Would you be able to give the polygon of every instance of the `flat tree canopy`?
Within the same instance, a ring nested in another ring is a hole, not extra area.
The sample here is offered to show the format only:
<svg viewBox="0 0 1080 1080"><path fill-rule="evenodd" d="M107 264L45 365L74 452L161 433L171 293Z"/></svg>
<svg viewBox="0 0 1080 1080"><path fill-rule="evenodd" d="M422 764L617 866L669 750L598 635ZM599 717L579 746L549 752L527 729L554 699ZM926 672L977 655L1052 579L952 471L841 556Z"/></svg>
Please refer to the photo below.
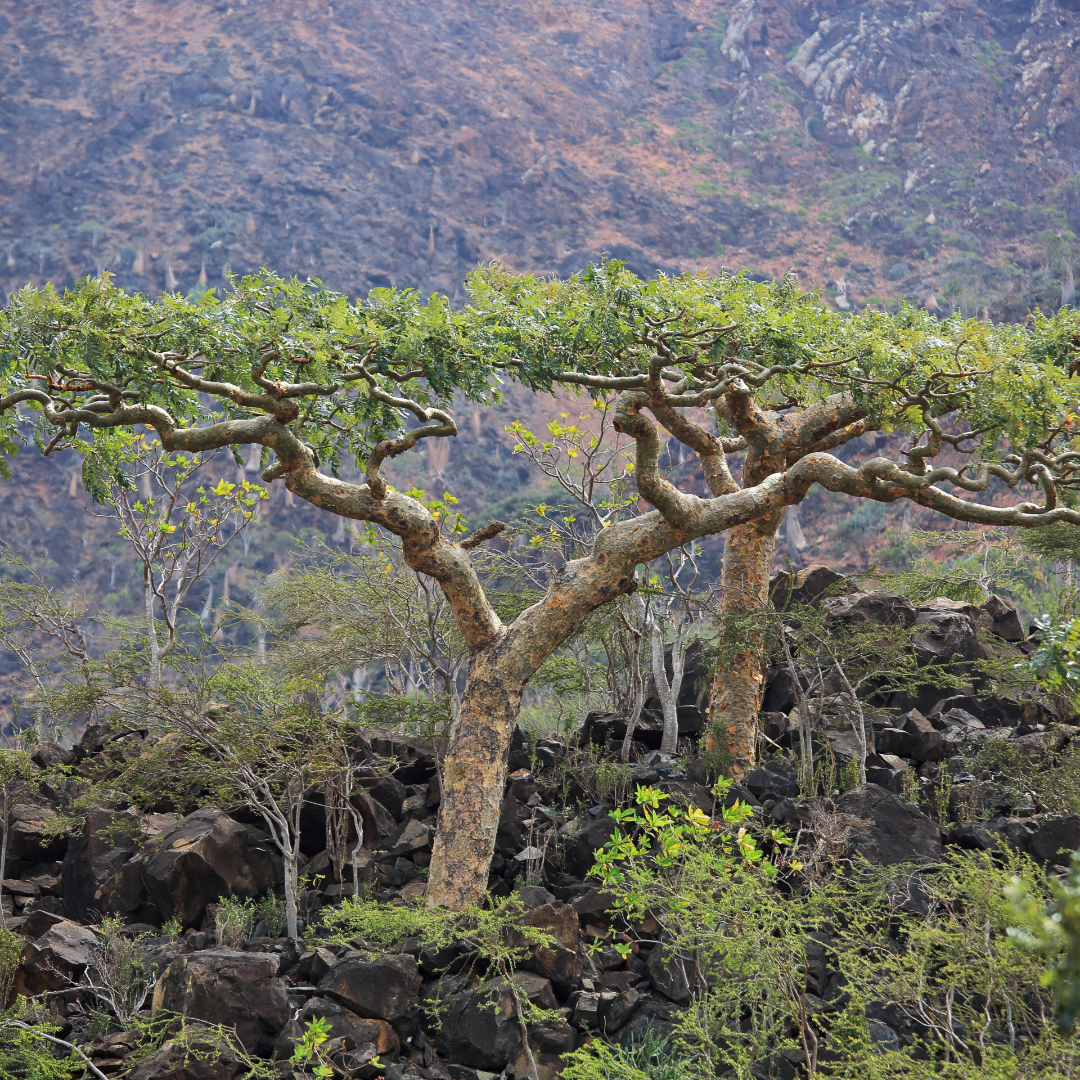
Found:
<svg viewBox="0 0 1080 1080"><path fill-rule="evenodd" d="M1075 496L1080 449L1077 410L1080 315L1067 309L1023 327L934 317L915 308L841 316L789 278L771 284L687 275L644 283L612 261L563 282L482 267L468 281L469 305L458 311L437 295L425 303L411 291L377 290L357 304L315 282L285 281L268 274L237 280L224 299L129 296L101 275L66 291L24 289L0 315L0 451L9 458L31 438L44 453L72 447L83 455L85 487L97 497L124 478L125 431L150 426L170 453L261 444L265 481L282 480L289 490L328 511L383 527L400 537L408 566L439 581L470 651L469 675L446 764L439 830L429 881L429 901L459 908L484 893L502 794L506 755L525 684L595 608L636 588L636 568L705 535L728 531L724 601L732 608L764 604L773 539L784 513L816 483L834 492L887 503L906 498L956 520L1026 528L1080 523ZM464 540L446 537L423 503L386 485L381 464L427 439L455 436L455 402L494 402L507 379L537 391L567 389L615 400L615 426L636 442L635 484L650 510L601 530L590 552L559 569L542 599L505 625L490 604L469 552L501 528L493 522ZM712 741L726 751L736 774L752 761L762 673L750 643L717 678L711 705ZM660 426L699 456L710 491L706 497L677 490L659 470ZM876 457L852 467L830 451L875 429L911 436L899 458ZM348 454L366 474L363 483L343 482L336 473Z"/></svg>

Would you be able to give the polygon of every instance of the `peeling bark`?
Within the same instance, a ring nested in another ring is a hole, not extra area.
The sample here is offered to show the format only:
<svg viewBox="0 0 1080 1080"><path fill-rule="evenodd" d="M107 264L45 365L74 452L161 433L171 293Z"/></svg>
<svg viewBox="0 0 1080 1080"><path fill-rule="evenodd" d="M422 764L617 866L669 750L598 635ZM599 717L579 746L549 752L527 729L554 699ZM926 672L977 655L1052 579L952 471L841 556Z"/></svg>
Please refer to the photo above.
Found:
<svg viewBox="0 0 1080 1080"><path fill-rule="evenodd" d="M523 686L507 678L499 645L472 654L462 706L452 732L450 745L444 758L441 801L428 885L428 905L460 910L484 900L507 772L508 751L518 716Z"/></svg>
<svg viewBox="0 0 1080 1080"><path fill-rule="evenodd" d="M761 636L744 625L736 631L739 647L732 652L727 663L718 664L710 694L707 745L709 750L723 754L725 773L741 779L755 761L757 736L757 718L764 689L764 671L760 655ZM734 616L763 609L768 600L769 575L779 517L774 513L753 523L733 528L729 533L723 559L724 589L722 614ZM721 625L721 634L734 632Z"/></svg>

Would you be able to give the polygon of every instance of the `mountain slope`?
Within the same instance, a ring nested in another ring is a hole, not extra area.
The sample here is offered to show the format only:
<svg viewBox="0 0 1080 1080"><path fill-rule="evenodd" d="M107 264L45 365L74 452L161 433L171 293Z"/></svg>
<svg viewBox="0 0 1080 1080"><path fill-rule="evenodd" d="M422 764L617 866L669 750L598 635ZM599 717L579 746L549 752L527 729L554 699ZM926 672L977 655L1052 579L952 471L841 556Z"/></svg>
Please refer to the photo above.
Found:
<svg viewBox="0 0 1080 1080"><path fill-rule="evenodd" d="M794 265L806 285L828 289L840 307L905 295L934 307L1020 318L1033 303L1055 304L1072 289L1070 224L1080 212L1074 176L1078 155L1080 3L1065 2L803 3L796 0L627 0L623 2L325 2L297 5L278 0L99 0L0 4L3 59L0 69L0 282L5 290L110 269L126 286L151 291L221 285L225 266L316 275L355 296L376 285L413 285L459 297L461 277L480 259L498 259L515 268L568 273L605 250L642 273L724 265L777 275Z"/></svg>

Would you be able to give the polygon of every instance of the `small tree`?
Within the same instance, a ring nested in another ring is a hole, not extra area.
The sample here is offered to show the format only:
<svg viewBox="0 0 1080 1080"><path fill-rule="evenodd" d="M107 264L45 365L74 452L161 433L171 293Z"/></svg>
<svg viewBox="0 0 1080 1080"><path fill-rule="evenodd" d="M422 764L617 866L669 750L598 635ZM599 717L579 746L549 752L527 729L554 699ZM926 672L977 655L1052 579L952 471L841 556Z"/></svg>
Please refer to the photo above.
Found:
<svg viewBox="0 0 1080 1080"><path fill-rule="evenodd" d="M0 749L0 824L2 824L3 834L0 844L0 882L6 877L7 861L10 844L11 818L13 806L20 796L25 793L28 784L32 778L42 779L41 774L26 752L20 749ZM0 928L6 929L6 918L0 905Z"/></svg>
<svg viewBox="0 0 1080 1080"><path fill-rule="evenodd" d="M117 797L150 806L169 794L181 806L195 790L203 803L227 808L243 805L260 815L283 858L287 932L290 939L297 936L301 816L312 788L334 782L348 766L342 755L357 728L341 712L322 710L315 682L283 683L272 669L251 662L222 664L207 678L202 678L197 660L188 666L182 688L163 686L156 694L135 681L115 689L116 716L137 715L151 728L149 740L132 749L123 763L105 762L91 789L81 795L81 803L114 802Z"/></svg>
<svg viewBox="0 0 1080 1080"><path fill-rule="evenodd" d="M31 434L45 453L65 446L112 460L121 453L125 432L153 426L166 452L190 454L259 444L270 458L262 477L332 513L378 526L399 537L409 567L438 581L469 654L469 670L444 767L440 821L429 876L429 904L463 909L486 891L510 744L525 687L543 664L597 608L637 589L637 568L707 535L726 532L724 606L735 612L764 606L775 534L789 506L799 504L813 486L884 503L910 500L952 519L1027 529L1080 521L1072 490L1080 457L1074 381L1080 313L1065 309L1026 328L937 319L916 309L840 316L798 289L793 275L769 286L737 278L681 276L643 283L618 263L605 263L563 282L481 268L469 281L470 306L456 313L442 296L422 305L415 293L378 290L357 306L315 282L286 282L268 275L238 280L225 299L127 296L102 275L67 292L23 290L0 315L0 448L9 455ZM569 388L614 401L613 427L634 442L634 485L648 509L600 529L589 552L555 569L543 597L507 623L498 615L470 553L503 528L495 521L464 539L443 533L425 502L393 489L382 472L386 463L428 439L455 436L454 401L493 402L507 377L538 391ZM763 675L758 643L751 638L738 643L713 685L711 741L724 749L737 776L753 762ZM661 474L659 426L698 456L710 492L704 497L679 490ZM852 466L829 452L870 430L905 431L911 438L899 461L878 456ZM1038 500L996 505L973 498L993 483L1032 490ZM347 483L334 475L346 452L365 469L364 483Z"/></svg>
<svg viewBox="0 0 1080 1080"><path fill-rule="evenodd" d="M161 685L163 662L175 648L181 615L193 587L206 576L224 550L255 520L258 504L267 494L244 480L237 485L221 478L215 485L208 479L195 488L214 452L189 455L162 452L158 441L132 435L127 450L120 453L129 468L109 475L103 463L91 455L84 470L92 495L109 505L120 526L119 535L133 551L141 568L145 630L149 653L149 686L156 691Z"/></svg>

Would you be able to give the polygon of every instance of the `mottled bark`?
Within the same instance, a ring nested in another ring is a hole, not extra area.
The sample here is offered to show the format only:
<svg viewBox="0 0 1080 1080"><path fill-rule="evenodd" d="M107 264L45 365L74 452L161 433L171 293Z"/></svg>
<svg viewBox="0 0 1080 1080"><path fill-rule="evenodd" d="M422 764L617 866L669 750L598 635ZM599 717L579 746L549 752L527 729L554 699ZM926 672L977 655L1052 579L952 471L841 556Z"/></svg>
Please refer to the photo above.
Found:
<svg viewBox="0 0 1080 1080"><path fill-rule="evenodd" d="M769 575L779 517L773 513L754 522L733 528L728 535L723 562L723 615L734 618L733 626L720 626L720 648L723 659L717 666L710 693L707 749L723 755L725 773L741 779L756 759L757 719L764 688L764 672L761 655L761 636L752 623L737 617L762 609L768 601Z"/></svg>
<svg viewBox="0 0 1080 1080"><path fill-rule="evenodd" d="M507 770L508 751L517 720L523 686L508 677L502 669L499 645L471 655L466 690L443 765L441 802L428 884L429 903L456 911L484 901Z"/></svg>

